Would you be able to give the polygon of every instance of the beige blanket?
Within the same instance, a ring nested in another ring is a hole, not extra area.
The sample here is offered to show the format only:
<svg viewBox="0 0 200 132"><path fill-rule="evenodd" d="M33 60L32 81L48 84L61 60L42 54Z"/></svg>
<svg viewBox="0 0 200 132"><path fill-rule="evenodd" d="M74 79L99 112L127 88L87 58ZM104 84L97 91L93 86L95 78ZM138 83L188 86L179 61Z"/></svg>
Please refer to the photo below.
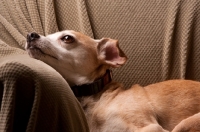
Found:
<svg viewBox="0 0 200 132"><path fill-rule="evenodd" d="M137 83L144 85L168 79L187 79L200 80L200 0L150 0L85 0L0 0L0 55L1 59L0 64L0 80L3 80L4 91L3 92L3 100L1 106L0 125L0 129L5 131L13 128L13 115L14 104L12 103L16 95L12 93L14 85L16 84L5 82L5 70L7 78L11 77L14 81L17 77L12 74L17 72L17 74L25 72L26 76L30 77L34 76L34 85L38 80L38 84L42 83L37 78L43 76L45 70L49 78L55 75L60 76L58 73L43 63L29 58L24 49L26 38L26 33L35 31L41 34L46 35L60 30L71 29L82 32L90 36L98 39L104 37L110 37L119 40L121 46L127 55L129 59L128 63L120 69L114 70L114 79L123 83L125 87L129 87L133 84ZM64 119L59 121L57 120L48 126L48 130L54 130L59 129L59 123L65 123L67 118L61 108L55 106L55 102L51 104L52 99L48 99L49 102L44 99L40 107L35 102L41 101L41 97L36 95L37 92L35 90L34 102L30 107L31 111L31 115L27 124L27 130L30 131L47 129L47 126L41 124L47 124L52 121L55 116ZM43 117L40 113L35 119L34 117L41 111L46 110L50 104L53 111ZM52 89L61 89L59 84L68 85L61 79L56 82L56 86ZM38 89L43 89L43 85L37 86ZM40 94L46 97L45 93L42 90ZM26 71L32 71L30 76ZM52 72L48 74L49 69ZM65 91L71 91L66 88ZM14 70L15 72L9 72ZM7 103L7 98L9 98Z"/></svg>

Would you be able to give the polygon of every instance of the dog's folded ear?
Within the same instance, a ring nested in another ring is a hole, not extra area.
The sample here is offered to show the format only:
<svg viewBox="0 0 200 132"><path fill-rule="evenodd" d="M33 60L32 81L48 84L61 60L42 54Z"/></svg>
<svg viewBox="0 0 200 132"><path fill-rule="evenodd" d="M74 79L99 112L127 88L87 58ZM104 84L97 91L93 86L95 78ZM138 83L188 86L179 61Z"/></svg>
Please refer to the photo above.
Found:
<svg viewBox="0 0 200 132"><path fill-rule="evenodd" d="M118 67L122 65L126 62L127 58L123 51L120 48L117 40L112 39L108 38L102 38L98 43L97 49L98 55L100 60L114 68Z"/></svg>

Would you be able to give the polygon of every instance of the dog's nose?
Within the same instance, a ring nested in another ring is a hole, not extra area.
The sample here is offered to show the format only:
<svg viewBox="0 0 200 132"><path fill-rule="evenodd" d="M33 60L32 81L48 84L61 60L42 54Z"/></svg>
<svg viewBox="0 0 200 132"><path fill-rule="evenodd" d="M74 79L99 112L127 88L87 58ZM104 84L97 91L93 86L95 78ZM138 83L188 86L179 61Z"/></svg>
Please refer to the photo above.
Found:
<svg viewBox="0 0 200 132"><path fill-rule="evenodd" d="M37 33L33 32L28 34L27 35L27 42L30 42L40 38L40 37Z"/></svg>

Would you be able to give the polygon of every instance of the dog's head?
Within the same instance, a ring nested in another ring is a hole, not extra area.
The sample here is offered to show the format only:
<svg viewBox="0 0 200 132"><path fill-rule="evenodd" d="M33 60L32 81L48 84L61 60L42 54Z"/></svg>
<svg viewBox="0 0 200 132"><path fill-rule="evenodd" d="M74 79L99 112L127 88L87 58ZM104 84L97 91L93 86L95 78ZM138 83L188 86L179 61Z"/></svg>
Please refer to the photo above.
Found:
<svg viewBox="0 0 200 132"><path fill-rule="evenodd" d="M67 31L58 32L47 36L43 36L33 32L27 35L27 42L25 48L30 56L36 59L38 59L48 64L58 71L66 80L71 85L78 85L86 83L91 83L97 78L101 76L105 73L108 68L113 67L118 67L122 65L126 62L127 58L121 49L119 48L118 41L113 39L108 38L104 38L97 40L91 38L81 33L70 30L65 30Z"/></svg>

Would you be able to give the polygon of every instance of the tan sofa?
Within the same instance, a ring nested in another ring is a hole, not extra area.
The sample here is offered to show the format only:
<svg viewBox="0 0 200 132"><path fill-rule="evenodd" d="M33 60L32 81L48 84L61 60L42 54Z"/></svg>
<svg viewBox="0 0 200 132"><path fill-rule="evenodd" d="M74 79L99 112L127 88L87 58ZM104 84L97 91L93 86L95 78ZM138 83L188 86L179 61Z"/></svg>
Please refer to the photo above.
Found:
<svg viewBox="0 0 200 132"><path fill-rule="evenodd" d="M114 69L114 80L124 83L125 87L127 88L136 83L144 85L170 79L190 79L200 81L200 0L123 0L56 0L23 0L25 1L17 0L0 0L0 97L0 102L1 106L0 117L0 131L8 132L11 131L60 131L70 131L78 132L83 131L88 131L87 124L85 118L78 102L74 96L67 83L54 69L40 61L30 58L24 50L24 46L26 41L26 33L35 31L41 34L46 35L60 30L71 29L82 32L94 38L110 37L119 40L120 45L127 55L129 59L126 65L118 69Z"/></svg>

